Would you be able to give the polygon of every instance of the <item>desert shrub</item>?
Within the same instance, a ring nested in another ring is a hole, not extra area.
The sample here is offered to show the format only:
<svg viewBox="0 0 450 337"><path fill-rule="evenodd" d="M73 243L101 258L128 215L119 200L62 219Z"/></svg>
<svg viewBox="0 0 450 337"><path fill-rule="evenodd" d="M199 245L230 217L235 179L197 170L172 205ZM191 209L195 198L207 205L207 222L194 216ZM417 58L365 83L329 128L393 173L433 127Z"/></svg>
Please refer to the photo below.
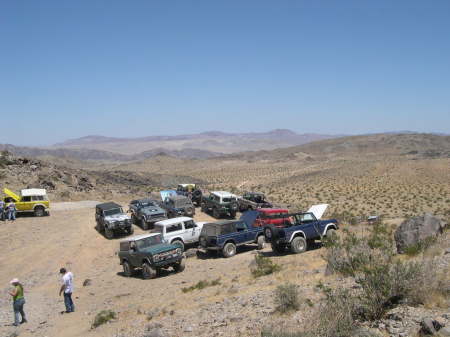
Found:
<svg viewBox="0 0 450 337"><path fill-rule="evenodd" d="M261 254L256 254L255 257L255 267L251 269L251 271L252 275L256 278L262 276L268 275L278 271L281 270L281 266L273 262L270 258L262 256Z"/></svg>
<svg viewBox="0 0 450 337"><path fill-rule="evenodd" d="M92 328L97 328L97 327L106 323L116 318L117 316L115 312L111 310L103 310L96 315L92 324Z"/></svg>
<svg viewBox="0 0 450 337"><path fill-rule="evenodd" d="M352 276L362 289L357 296L360 318L366 320L375 320L381 318L386 312L400 301L406 301L412 305L424 303L428 294L438 291L439 287L436 281L436 271L430 260L414 261L403 261L396 259L393 248L393 241L390 230L385 225L375 225L368 234L359 236L349 232L326 243L327 249L325 259L328 263L328 270L347 276Z"/></svg>
<svg viewBox="0 0 450 337"><path fill-rule="evenodd" d="M186 287L181 289L183 293L187 293L195 290L199 290L203 289L207 287L219 285L221 284L220 279L219 277L218 279L217 279L210 281L206 280L202 280L198 282L194 285L189 287Z"/></svg>
<svg viewBox="0 0 450 337"><path fill-rule="evenodd" d="M274 301L276 306L276 310L283 313L290 311L298 310L299 306L300 306L298 290L297 286L293 284L288 283L283 285L279 285L276 289L274 293Z"/></svg>
<svg viewBox="0 0 450 337"><path fill-rule="evenodd" d="M409 256L415 256L419 254L427 249L436 243L437 239L438 238L431 236L433 237L427 237L427 238L405 248L405 253Z"/></svg>

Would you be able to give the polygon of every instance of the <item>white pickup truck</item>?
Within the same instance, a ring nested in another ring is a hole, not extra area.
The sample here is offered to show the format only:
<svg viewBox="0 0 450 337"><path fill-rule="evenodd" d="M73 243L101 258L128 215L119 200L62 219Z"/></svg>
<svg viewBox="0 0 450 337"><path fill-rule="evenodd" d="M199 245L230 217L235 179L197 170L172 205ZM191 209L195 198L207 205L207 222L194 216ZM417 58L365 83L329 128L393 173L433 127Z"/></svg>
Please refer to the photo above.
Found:
<svg viewBox="0 0 450 337"><path fill-rule="evenodd" d="M160 221L154 224L154 231L160 233L166 242L172 244L177 244L183 248L187 244L195 243L199 241L199 237L203 226L206 222L195 222L192 218L188 217L179 217Z"/></svg>

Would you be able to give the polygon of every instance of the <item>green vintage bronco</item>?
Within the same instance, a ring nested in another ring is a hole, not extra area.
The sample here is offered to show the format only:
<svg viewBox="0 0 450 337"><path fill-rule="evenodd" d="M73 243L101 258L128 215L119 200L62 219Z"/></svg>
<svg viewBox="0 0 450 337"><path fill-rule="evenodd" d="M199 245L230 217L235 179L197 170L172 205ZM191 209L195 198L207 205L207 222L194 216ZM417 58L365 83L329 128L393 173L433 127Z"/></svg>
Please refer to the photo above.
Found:
<svg viewBox="0 0 450 337"><path fill-rule="evenodd" d="M229 192L221 191L212 191L209 195L202 198L201 208L202 212L212 212L212 216L218 219L224 216L228 216L234 219L239 207L238 203L237 196Z"/></svg>
<svg viewBox="0 0 450 337"><path fill-rule="evenodd" d="M141 269L143 278L148 279L155 278L160 270L172 267L175 272L182 272L185 268L185 258L183 254L183 250L177 245L166 244L163 239L160 233L151 233L128 238L120 242L120 250L118 254L120 263L123 267L123 274L128 277L132 276L136 269Z"/></svg>

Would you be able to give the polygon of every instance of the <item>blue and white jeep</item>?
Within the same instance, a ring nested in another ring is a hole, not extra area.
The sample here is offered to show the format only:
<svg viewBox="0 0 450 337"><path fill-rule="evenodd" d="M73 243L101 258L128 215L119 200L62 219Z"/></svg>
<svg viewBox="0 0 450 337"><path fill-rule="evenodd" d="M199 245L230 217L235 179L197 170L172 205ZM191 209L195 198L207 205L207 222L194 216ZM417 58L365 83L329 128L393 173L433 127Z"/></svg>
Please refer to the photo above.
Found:
<svg viewBox="0 0 450 337"><path fill-rule="evenodd" d="M288 249L293 253L303 253L317 240L321 240L325 237L329 237L335 235L335 231L339 228L337 220L333 219L327 220L319 220L329 205L324 204L312 206L307 212L284 214L282 216L289 220L280 225L268 225L264 226L264 233L266 242L270 242L274 252L281 253Z"/></svg>
<svg viewBox="0 0 450 337"><path fill-rule="evenodd" d="M258 249L263 249L265 245L263 230L261 227L254 227L241 220L231 220L227 221L222 221L204 224L199 239L199 251L218 251L222 252L223 256L227 258L236 255L237 247L248 244L257 244Z"/></svg>

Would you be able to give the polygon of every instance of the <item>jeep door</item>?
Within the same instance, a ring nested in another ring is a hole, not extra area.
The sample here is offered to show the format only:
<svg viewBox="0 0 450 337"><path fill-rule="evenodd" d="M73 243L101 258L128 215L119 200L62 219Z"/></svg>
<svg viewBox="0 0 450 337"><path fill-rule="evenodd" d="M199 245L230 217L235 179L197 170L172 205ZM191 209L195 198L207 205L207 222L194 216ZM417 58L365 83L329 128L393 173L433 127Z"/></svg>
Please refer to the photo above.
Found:
<svg viewBox="0 0 450 337"><path fill-rule="evenodd" d="M188 221L184 221L184 238L185 242L189 243L193 243L198 241L199 239L201 229L200 228L193 220L186 220Z"/></svg>
<svg viewBox="0 0 450 337"><path fill-rule="evenodd" d="M313 213L303 213L295 216L296 218L296 223L300 224L301 229L305 234L307 239L311 239L320 238L321 234L320 235L320 230L318 226L318 222L316 218Z"/></svg>
<svg viewBox="0 0 450 337"><path fill-rule="evenodd" d="M32 211L33 209L34 204L31 199L31 196L23 196L20 201L16 203L16 207L18 211Z"/></svg>
<svg viewBox="0 0 450 337"><path fill-rule="evenodd" d="M238 244L243 244L248 243L253 241L252 237L253 233L249 231L248 227L245 222L241 222L236 224L236 228L237 232L238 232L236 236L236 240Z"/></svg>
<svg viewBox="0 0 450 337"><path fill-rule="evenodd" d="M175 237L179 237L183 239L184 241L184 235L183 226L182 222L177 222L179 223L174 223L166 226L165 229L165 238L169 244Z"/></svg>
<svg viewBox="0 0 450 337"><path fill-rule="evenodd" d="M141 261L142 263L140 256L141 255L138 250L138 248L135 241L131 241L130 243L129 254L129 260L131 265L137 267L137 266L141 266ZM134 246L134 250L133 248Z"/></svg>

